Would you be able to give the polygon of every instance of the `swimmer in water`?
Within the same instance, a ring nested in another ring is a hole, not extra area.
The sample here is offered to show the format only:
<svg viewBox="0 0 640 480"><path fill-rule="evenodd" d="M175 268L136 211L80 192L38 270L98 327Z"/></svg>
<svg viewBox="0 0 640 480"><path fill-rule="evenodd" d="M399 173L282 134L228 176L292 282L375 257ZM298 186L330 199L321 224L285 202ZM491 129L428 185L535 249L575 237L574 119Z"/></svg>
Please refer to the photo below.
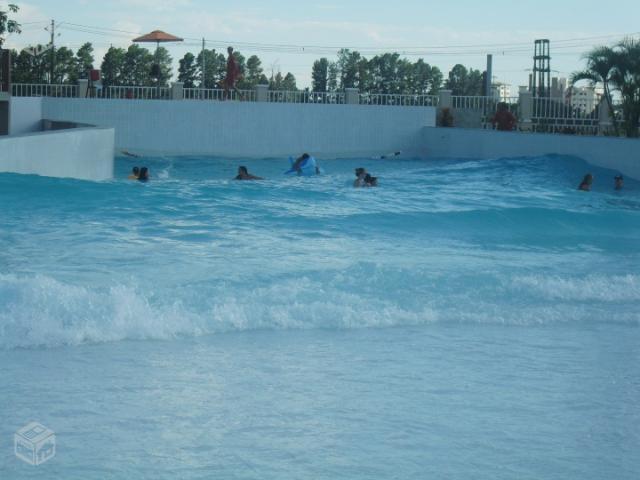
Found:
<svg viewBox="0 0 640 480"><path fill-rule="evenodd" d="M240 166L238 169L238 175L233 179L236 180L263 180L263 178L250 174L245 166Z"/></svg>
<svg viewBox="0 0 640 480"><path fill-rule="evenodd" d="M146 182L148 181L150 177L149 175L148 168L146 167L142 167L139 172L138 181L142 182Z"/></svg>
<svg viewBox="0 0 640 480"><path fill-rule="evenodd" d="M359 167L355 169L355 171L356 179L353 184L354 188L358 188L366 186L365 185L365 179L368 174L365 168Z"/></svg>
<svg viewBox="0 0 640 480"><path fill-rule="evenodd" d="M624 179L622 175L618 175L614 177L614 189L617 190L622 190L622 189L624 185Z"/></svg>
<svg viewBox="0 0 640 480"><path fill-rule="evenodd" d="M591 173L587 173L589 174L586 174L579 186L578 189L584 191L590 191L592 186L593 180L593 176Z"/></svg>
<svg viewBox="0 0 640 480"><path fill-rule="evenodd" d="M374 177L367 173L365 176L364 181L364 186L367 187L377 187L378 185L377 177Z"/></svg>
<svg viewBox="0 0 640 480"><path fill-rule="evenodd" d="M138 180L140 171L139 167L135 166L132 168L132 172L128 177L128 179L133 180Z"/></svg>
<svg viewBox="0 0 640 480"><path fill-rule="evenodd" d="M297 159L296 160L292 166L291 169L297 171L300 175L302 172L301 166L308 158L309 160L310 156L308 153L305 153Z"/></svg>

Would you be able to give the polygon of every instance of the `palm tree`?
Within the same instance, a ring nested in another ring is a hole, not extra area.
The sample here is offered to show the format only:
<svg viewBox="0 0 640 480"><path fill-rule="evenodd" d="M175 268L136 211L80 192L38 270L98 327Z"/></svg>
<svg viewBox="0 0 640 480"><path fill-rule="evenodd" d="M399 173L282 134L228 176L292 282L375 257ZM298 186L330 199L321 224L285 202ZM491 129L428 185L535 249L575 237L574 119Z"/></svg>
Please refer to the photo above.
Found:
<svg viewBox="0 0 640 480"><path fill-rule="evenodd" d="M612 78L616 72L619 54L612 48L605 46L595 48L584 56L587 64L586 69L572 74L570 80L571 86L582 80L588 80L594 86L598 84L602 84L604 91L604 95L612 120L615 133L619 136L619 128L614 109L611 90L612 84Z"/></svg>
<svg viewBox="0 0 640 480"><path fill-rule="evenodd" d="M603 84L604 94L613 122L615 133L619 135L618 121L614 113L612 97L612 92L619 92L621 99L621 104L626 136L635 138L639 136L638 126L640 119L640 40L627 38L613 47L597 47L586 55L587 67L584 71L574 73L571 77L571 84L581 80L589 80L592 85Z"/></svg>
<svg viewBox="0 0 640 480"><path fill-rule="evenodd" d="M638 124L640 120L640 41L633 39L625 39L616 46L618 54L618 64L612 77L612 81L620 92L622 100L623 116L625 123L627 137L638 137Z"/></svg>

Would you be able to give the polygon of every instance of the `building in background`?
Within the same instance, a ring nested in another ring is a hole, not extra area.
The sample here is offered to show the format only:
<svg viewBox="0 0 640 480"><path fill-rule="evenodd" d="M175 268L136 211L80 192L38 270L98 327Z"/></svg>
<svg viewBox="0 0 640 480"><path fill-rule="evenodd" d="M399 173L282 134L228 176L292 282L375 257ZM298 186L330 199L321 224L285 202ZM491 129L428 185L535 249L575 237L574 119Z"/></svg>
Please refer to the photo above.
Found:
<svg viewBox="0 0 640 480"><path fill-rule="evenodd" d="M511 85L503 83L497 82L492 84L492 96L504 102L509 102L511 95Z"/></svg>
<svg viewBox="0 0 640 480"><path fill-rule="evenodd" d="M593 112L600 102L602 94L593 87L589 86L582 87L571 87L568 92L568 99L572 107L581 111L587 114Z"/></svg>

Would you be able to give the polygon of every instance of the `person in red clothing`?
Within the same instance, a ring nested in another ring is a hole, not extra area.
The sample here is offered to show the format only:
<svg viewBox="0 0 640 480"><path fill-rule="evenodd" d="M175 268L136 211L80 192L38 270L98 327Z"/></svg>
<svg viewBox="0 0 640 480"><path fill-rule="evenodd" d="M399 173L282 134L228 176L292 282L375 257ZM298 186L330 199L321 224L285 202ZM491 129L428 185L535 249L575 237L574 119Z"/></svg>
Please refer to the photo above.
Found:
<svg viewBox="0 0 640 480"><path fill-rule="evenodd" d="M517 120L515 116L510 112L506 103L500 102L497 107L497 111L491 120L493 127L500 131L513 131L517 124Z"/></svg>
<svg viewBox="0 0 640 480"><path fill-rule="evenodd" d="M241 73L240 68L236 59L233 54L233 47L229 46L227 52L228 50L228 56L226 70L226 77L224 81L224 95L225 99L228 99L230 95L230 91L233 90L241 97L241 93L239 91L236 86L237 81L241 78Z"/></svg>

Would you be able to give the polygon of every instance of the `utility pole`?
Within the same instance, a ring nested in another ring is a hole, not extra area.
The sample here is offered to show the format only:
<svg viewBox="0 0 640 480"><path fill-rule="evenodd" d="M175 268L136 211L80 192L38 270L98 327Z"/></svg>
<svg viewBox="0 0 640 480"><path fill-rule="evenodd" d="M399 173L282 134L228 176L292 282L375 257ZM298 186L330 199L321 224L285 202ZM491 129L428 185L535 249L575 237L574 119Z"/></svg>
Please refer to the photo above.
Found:
<svg viewBox="0 0 640 480"><path fill-rule="evenodd" d="M50 79L49 84L53 84L55 65L55 22L52 18L51 23L49 30L51 37L50 43L51 51L50 74Z"/></svg>
<svg viewBox="0 0 640 480"><path fill-rule="evenodd" d="M202 83L201 88L204 89L206 88L206 83L205 85L206 77L206 62L205 39L203 36L202 41L202 77L201 81Z"/></svg>

